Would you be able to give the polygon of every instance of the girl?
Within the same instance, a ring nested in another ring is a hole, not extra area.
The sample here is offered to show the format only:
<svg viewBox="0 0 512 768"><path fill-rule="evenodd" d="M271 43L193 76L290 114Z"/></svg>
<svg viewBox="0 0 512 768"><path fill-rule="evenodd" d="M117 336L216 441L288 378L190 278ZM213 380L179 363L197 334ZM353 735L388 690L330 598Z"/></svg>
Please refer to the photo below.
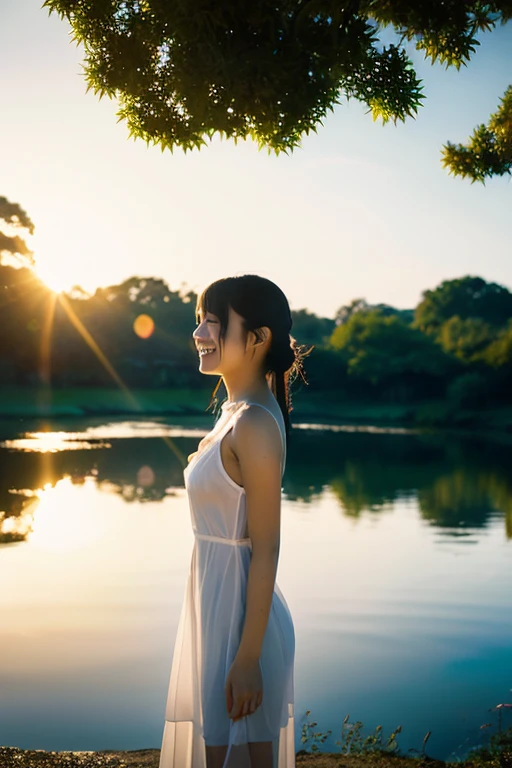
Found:
<svg viewBox="0 0 512 768"><path fill-rule="evenodd" d="M251 274L217 280L204 290L197 303L196 316L198 324L193 334L201 374L221 376L213 393L212 405L222 381L228 394L213 430L201 441L184 472L195 540L189 576L179 623L171 671L159 768L294 768L294 626L287 604L275 580L280 546L280 502L291 406L288 388L290 378L302 373L303 352L290 335L292 320L288 302L283 292L271 281Z"/></svg>

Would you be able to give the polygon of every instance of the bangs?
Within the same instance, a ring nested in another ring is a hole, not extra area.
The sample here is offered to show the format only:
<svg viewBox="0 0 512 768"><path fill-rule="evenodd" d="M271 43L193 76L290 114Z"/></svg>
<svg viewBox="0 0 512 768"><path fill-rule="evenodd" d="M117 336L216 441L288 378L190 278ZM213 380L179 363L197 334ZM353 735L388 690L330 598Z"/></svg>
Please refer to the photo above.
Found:
<svg viewBox="0 0 512 768"><path fill-rule="evenodd" d="M229 315L229 278L225 278L214 282L207 287L198 297L196 307L196 322L200 323L200 313L204 317L208 312L213 314L218 317L223 327L227 327L227 322Z"/></svg>

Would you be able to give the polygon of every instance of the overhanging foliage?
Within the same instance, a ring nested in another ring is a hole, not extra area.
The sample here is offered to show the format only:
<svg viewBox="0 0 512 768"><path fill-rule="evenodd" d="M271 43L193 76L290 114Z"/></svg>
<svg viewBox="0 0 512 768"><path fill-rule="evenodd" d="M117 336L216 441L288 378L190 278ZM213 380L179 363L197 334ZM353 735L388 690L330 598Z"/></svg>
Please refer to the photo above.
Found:
<svg viewBox="0 0 512 768"><path fill-rule="evenodd" d="M199 148L216 133L235 140L249 137L272 152L289 151L298 146L303 135L315 130L342 97L357 99L367 104L374 119L397 121L416 114L423 98L421 83L402 43L412 41L431 61L457 67L468 62L478 43L476 35L512 18L512 0L485 2L481 0L365 0L276 0L171 2L167 0L45 0L44 5L70 22L74 39L85 48L85 74L88 86L101 96L116 97L120 102L119 117L127 122L130 134L170 150ZM457 174L471 173L469 161L449 145L444 162ZM382 44L382 33L392 27L396 33L396 43Z"/></svg>

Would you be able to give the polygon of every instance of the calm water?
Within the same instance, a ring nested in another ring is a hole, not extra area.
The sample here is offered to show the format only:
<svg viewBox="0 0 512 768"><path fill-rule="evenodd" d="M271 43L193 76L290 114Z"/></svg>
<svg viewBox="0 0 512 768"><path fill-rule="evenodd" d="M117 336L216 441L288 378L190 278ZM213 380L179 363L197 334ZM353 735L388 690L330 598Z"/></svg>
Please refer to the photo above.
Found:
<svg viewBox="0 0 512 768"><path fill-rule="evenodd" d="M364 723L363 736L383 726L384 741L399 724L403 728L397 739L402 752L419 749L428 730L427 754L443 759L463 756L471 746L485 742L498 726L497 704L512 702L512 444L482 437L317 427L294 429L284 481L281 554L277 579L292 612L296 634L296 748L307 708L321 731L334 731L323 748L335 751L344 717ZM10 422L0 426L0 558L0 744L52 750L139 749L160 746L173 647L193 542L180 460L195 449L207 423L190 419L186 424L160 420L132 422L61 422L51 425ZM512 724L512 710L504 709L503 728Z"/></svg>

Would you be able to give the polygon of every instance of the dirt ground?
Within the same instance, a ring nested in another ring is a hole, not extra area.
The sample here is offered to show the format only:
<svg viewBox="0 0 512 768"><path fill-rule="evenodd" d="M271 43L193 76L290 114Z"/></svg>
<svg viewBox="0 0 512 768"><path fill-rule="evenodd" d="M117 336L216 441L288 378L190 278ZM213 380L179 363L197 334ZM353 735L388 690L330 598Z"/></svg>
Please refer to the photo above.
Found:
<svg viewBox="0 0 512 768"><path fill-rule="evenodd" d="M0 747L0 768L158 768L160 749L152 749L132 751L66 752L48 752L41 750L25 750L15 747ZM343 756L335 754L297 754L296 759L296 768L366 768L370 765L374 768L445 768L445 763L426 757L422 759L396 756L374 756L370 759L356 756Z"/></svg>

